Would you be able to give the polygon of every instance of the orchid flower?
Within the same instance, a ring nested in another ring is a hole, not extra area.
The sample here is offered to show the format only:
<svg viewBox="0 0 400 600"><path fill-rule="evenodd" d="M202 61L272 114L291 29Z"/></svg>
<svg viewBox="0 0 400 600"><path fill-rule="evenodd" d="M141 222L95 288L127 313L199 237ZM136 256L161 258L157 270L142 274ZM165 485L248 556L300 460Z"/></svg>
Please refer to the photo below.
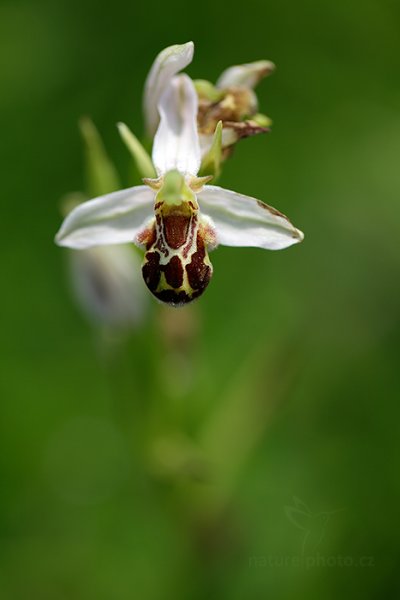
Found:
<svg viewBox="0 0 400 600"><path fill-rule="evenodd" d="M201 79L194 81L199 100L197 119L201 152L205 165L210 162L209 154L215 139L214 135L218 122L222 120L222 127L220 148L214 148L214 153L224 151L219 160L227 159L234 144L243 138L267 132L272 122L266 115L258 113L258 101L254 89L259 82L275 70L275 65L269 60L260 60L254 62L231 66L222 72L215 85L206 80ZM195 44L191 41L184 44L168 46L158 54L151 67L145 83L143 99L143 110L147 136L150 140L155 134L159 121L158 104L163 91L174 76L192 62ZM119 124L121 136L133 155L139 169L146 177L149 172L149 160L143 147L124 124ZM143 156L147 164L143 165Z"/></svg>
<svg viewBox="0 0 400 600"><path fill-rule="evenodd" d="M209 151L213 140L213 135L218 121L222 121L223 125L222 138L222 148L227 149L243 138L267 132L272 122L266 115L258 113L258 100L254 90L255 86L265 77L271 74L275 70L275 65L271 61L261 60L255 62L232 66L225 70L219 77L215 85L205 80L198 80L194 82L199 98L198 126L203 157ZM225 154L225 158L230 154Z"/></svg>
<svg viewBox="0 0 400 600"><path fill-rule="evenodd" d="M270 119L264 115L257 113L258 103L254 88L262 78L272 73L275 67L271 61L262 60L251 63L232 66L222 72L215 85L208 81L200 79L194 82L199 99L197 121L202 160L200 172L219 177L222 162L230 156L233 147L240 139L269 131ZM152 140L156 132L159 121L158 105L162 94L173 77L192 62L195 44L191 41L186 43L173 45L162 50L154 60L145 82L143 98L143 109L146 136L148 141ZM137 171L144 177L154 177L155 173L151 159L146 149L125 123L118 123L118 128L122 139L134 159Z"/></svg>
<svg viewBox="0 0 400 600"><path fill-rule="evenodd" d="M275 250L284 248L301 241L304 235L280 212L258 200L208 183L210 177L197 177L201 159L197 122L198 100L194 84L187 75L182 74L173 77L161 96L158 106L160 121L154 141L152 158L157 174L156 179L144 179L145 184L102 196L78 206L65 219L56 237L58 245L79 249L96 246L134 242L145 249L142 273L147 287L160 300L173 305L186 304L203 293L212 276L212 266L207 252L219 244L230 246L250 246Z"/></svg>

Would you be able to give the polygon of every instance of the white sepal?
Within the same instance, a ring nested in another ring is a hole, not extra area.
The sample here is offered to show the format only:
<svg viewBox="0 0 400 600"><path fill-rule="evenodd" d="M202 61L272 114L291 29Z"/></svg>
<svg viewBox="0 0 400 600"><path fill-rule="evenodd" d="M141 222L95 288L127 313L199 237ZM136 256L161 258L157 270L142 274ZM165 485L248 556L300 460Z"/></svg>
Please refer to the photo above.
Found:
<svg viewBox="0 0 400 600"><path fill-rule="evenodd" d="M254 88L261 79L271 73L275 69L275 65L271 61L262 60L256 62L232 66L225 70L220 76L215 86L220 89L232 87L237 87Z"/></svg>
<svg viewBox="0 0 400 600"><path fill-rule="evenodd" d="M181 45L174 45L166 48L159 53L154 62L150 70L145 83L143 102L143 109L146 126L146 131L149 137L153 137L156 131L159 122L158 105L161 96L164 90L168 85L173 76L190 64L193 58L194 46L193 42L189 42Z"/></svg>
<svg viewBox="0 0 400 600"><path fill-rule="evenodd" d="M175 169L184 174L196 175L199 169L201 158L197 125L198 98L192 80L186 75L180 75L173 78L162 95L159 103L160 123L154 141L152 156L158 175L163 175L169 171Z"/></svg>
<svg viewBox="0 0 400 600"><path fill-rule="evenodd" d="M304 238L303 234L291 224L289 220L275 209L254 198L246 196L212 185L206 187L198 195L199 206L203 214L211 218L216 230L218 244L230 246L248 246L274 250L278 250L299 242Z"/></svg>
<svg viewBox="0 0 400 600"><path fill-rule="evenodd" d="M154 192L146 186L136 186L131 188L122 190L93 199L78 206L69 213L56 236L55 240L58 245L78 249L88 248L93 246L119 244L134 241L137 235L153 215Z"/></svg>

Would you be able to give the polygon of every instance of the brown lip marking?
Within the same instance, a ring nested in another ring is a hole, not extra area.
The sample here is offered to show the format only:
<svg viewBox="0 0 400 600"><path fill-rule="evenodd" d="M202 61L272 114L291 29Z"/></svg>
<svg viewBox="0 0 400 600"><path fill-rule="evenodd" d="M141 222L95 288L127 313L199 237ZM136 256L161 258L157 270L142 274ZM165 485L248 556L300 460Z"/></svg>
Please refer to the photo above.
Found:
<svg viewBox="0 0 400 600"><path fill-rule="evenodd" d="M183 283L183 273L184 275L182 264L179 257L175 255L170 260L163 268L165 276L167 282L172 288L176 289L181 287Z"/></svg>
<svg viewBox="0 0 400 600"><path fill-rule="evenodd" d="M156 218L157 225L160 235L156 235L156 239L155 248L159 250L166 257L168 256L169 252L165 245L164 241L164 237L163 233L164 233L163 221L160 215L158 214L157 213Z"/></svg>
<svg viewBox="0 0 400 600"><path fill-rule="evenodd" d="M158 286L160 279L161 272L160 267L160 256L158 252L147 252L145 256L146 261L142 268L142 272L144 280L149 289L154 293Z"/></svg>
<svg viewBox="0 0 400 600"><path fill-rule="evenodd" d="M188 295L185 291L181 291L177 292L176 290L163 290L159 292L153 292L154 295L160 300L174 306L181 306L191 302L195 295Z"/></svg>
<svg viewBox="0 0 400 600"><path fill-rule="evenodd" d="M192 218L191 222L190 229L189 239L186 246L185 247L182 252L183 257L186 259L190 250L192 246L194 235L197 223L197 217L195 214Z"/></svg>
<svg viewBox="0 0 400 600"><path fill-rule="evenodd" d="M212 271L209 265L205 264L204 260L206 255L204 241L200 234L197 235L197 251L192 255L191 262L186 267L189 282L192 288L200 293L205 290L212 276Z"/></svg>
<svg viewBox="0 0 400 600"><path fill-rule="evenodd" d="M165 236L166 241L170 248L177 249L183 245L187 239L190 221L190 217L183 215L170 214L172 215L165 215L163 219Z"/></svg>

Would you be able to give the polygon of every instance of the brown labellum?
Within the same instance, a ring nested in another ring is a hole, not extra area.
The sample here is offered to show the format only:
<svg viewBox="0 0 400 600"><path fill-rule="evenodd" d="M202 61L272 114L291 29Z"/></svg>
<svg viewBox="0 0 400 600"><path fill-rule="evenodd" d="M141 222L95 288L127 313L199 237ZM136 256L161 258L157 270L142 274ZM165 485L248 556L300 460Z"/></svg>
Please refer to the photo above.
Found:
<svg viewBox="0 0 400 600"><path fill-rule="evenodd" d="M142 238L147 251L145 255L142 272L145 283L154 296L162 301L175 306L187 304L202 294L206 288L212 276L212 266L208 256L206 240L211 236L206 226L199 222L198 211L192 209L188 217L179 207L171 210L170 206L164 212L161 204L156 211L156 217L153 231L149 230L146 238Z"/></svg>

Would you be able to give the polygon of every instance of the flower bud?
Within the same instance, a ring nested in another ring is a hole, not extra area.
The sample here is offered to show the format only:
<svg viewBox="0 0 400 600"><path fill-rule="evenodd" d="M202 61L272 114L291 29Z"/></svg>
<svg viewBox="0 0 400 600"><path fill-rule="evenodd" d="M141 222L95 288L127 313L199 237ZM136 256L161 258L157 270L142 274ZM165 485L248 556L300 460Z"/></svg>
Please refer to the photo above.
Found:
<svg viewBox="0 0 400 600"><path fill-rule="evenodd" d="M242 138L267 132L271 122L269 118L258 113L258 102L257 97L253 89L262 78L272 73L275 67L270 61L256 61L256 62L230 67L222 73L215 85L203 80L198 80L195 84L199 99L198 120L198 126L203 159L202 168L205 163L214 142L213 137L217 124L221 121L223 126L222 135L222 161L230 155L234 145Z"/></svg>
<svg viewBox="0 0 400 600"><path fill-rule="evenodd" d="M72 291L75 298L83 313L92 324L109 327L113 329L132 329L137 327L143 319L146 307L146 299L145 290L140 275L140 257L134 248L128 245L117 245L97 247L83 250L69 250L69 272Z"/></svg>

